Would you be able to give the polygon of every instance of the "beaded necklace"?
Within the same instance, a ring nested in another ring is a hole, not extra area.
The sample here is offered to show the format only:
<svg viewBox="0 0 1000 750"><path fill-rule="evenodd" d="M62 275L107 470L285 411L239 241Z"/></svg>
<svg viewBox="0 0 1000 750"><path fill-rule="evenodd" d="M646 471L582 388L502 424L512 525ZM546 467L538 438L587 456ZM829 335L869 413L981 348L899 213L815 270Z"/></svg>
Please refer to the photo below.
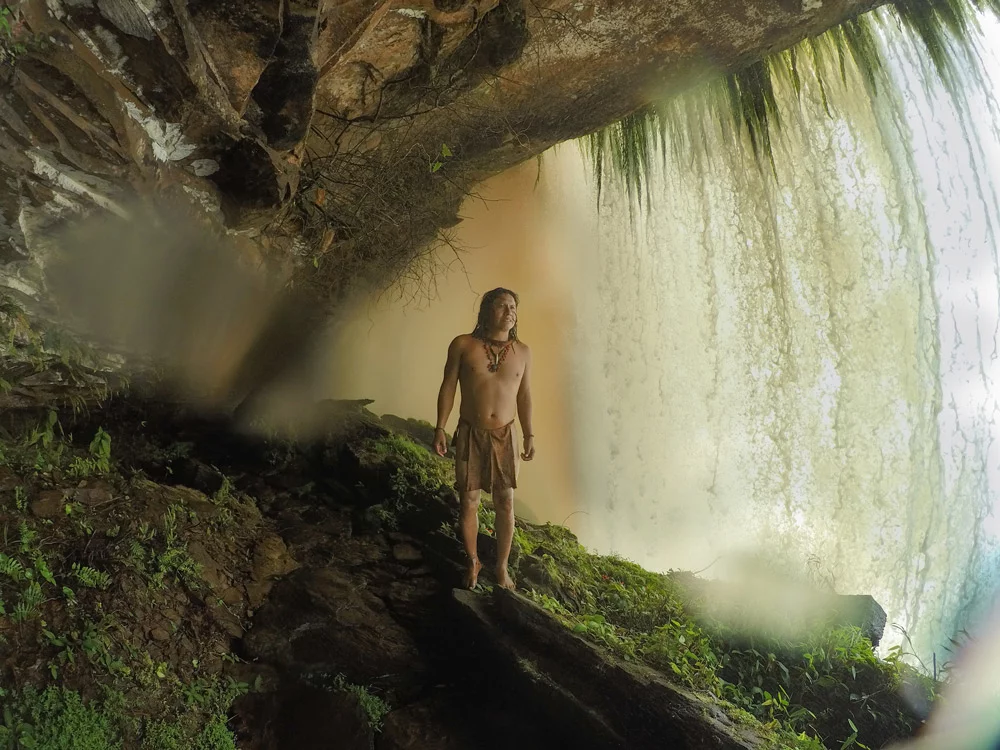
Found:
<svg viewBox="0 0 1000 750"><path fill-rule="evenodd" d="M503 342L483 338L483 345L489 359L488 368L489 372L494 373L498 371L506 356L509 350L513 348L514 341L510 340ZM493 349L494 344L496 346L502 346L502 349L498 352Z"/></svg>

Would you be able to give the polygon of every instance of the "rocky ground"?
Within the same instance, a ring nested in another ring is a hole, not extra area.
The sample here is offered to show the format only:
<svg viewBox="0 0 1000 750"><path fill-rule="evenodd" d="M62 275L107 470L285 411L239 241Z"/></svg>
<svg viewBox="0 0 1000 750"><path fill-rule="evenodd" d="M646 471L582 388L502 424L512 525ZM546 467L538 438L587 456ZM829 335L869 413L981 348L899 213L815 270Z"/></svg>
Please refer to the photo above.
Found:
<svg viewBox="0 0 1000 750"><path fill-rule="evenodd" d="M4 530L0 570L3 723L0 748L197 748L205 750L298 748L634 748L877 747L918 727L921 713L901 698L901 685L920 683L898 663L879 662L859 629L829 627L808 643L786 644L738 637L699 612L690 579L649 573L623 560L588 555L565 528L518 523L511 563L520 593L492 592L488 574L477 592L458 591L463 559L453 529L458 510L447 462L430 454L431 426L393 417L377 418L360 402L322 404L330 428L325 438L304 446L238 434L227 420L201 417L174 406L132 398L112 400L100 413L8 415L0 476L0 517ZM481 551L488 572L494 549L489 503L481 510Z"/></svg>

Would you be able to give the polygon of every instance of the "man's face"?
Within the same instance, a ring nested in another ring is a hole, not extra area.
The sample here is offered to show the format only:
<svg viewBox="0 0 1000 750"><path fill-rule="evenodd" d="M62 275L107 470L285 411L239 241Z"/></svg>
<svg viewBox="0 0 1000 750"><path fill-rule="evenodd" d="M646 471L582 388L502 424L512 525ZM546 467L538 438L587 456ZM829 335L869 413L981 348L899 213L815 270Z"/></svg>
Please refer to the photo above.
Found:
<svg viewBox="0 0 1000 750"><path fill-rule="evenodd" d="M517 320L516 302L512 296L508 294L502 294L492 304L493 322L497 329L508 331L516 324Z"/></svg>

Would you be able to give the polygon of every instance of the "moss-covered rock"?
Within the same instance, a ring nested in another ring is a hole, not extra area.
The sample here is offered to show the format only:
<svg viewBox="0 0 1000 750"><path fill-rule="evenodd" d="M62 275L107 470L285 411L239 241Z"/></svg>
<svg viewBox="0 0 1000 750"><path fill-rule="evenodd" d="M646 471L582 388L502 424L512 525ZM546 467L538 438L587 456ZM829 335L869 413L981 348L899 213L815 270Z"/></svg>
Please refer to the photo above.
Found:
<svg viewBox="0 0 1000 750"><path fill-rule="evenodd" d="M898 657L880 662L856 628L828 628L797 640L739 630L706 614L682 576L651 573L622 558L590 554L564 527L517 522L511 559L518 585L531 602L502 594L493 602L487 574L477 592L463 594L465 615L449 604L451 588L461 581L463 554L455 529L458 507L452 465L366 410L367 402L325 404L330 430L305 445L238 433L226 419L203 417L167 404L115 401L99 414L42 414L21 421L8 417L0 452L0 653L6 666L0 676L0 748L199 748L203 749L317 747L335 724L363 748L439 747L427 738L445 735L459 747L552 748L576 731L582 747L653 747L654 737L674 737L687 746L838 748L845 742L875 746L910 733L919 720L899 696L902 683L924 684ZM480 507L480 545L487 562L495 540L489 499ZM524 708L524 696L544 697L552 712L542 719ZM303 723L303 706L322 706L323 719Z"/></svg>

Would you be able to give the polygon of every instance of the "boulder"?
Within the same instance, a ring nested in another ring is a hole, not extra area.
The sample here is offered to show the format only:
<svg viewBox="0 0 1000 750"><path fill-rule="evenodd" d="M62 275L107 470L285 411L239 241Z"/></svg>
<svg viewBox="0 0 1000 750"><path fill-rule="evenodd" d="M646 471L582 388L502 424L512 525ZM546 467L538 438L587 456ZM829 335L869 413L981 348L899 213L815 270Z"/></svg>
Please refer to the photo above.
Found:
<svg viewBox="0 0 1000 750"><path fill-rule="evenodd" d="M276 691L246 695L233 704L234 722L240 735L248 738L239 745L248 750L284 750L289 747L298 750L371 750L374 746L374 732L355 695L340 691L332 691L303 684L296 684Z"/></svg>
<svg viewBox="0 0 1000 750"><path fill-rule="evenodd" d="M879 644L886 624L886 611L869 595L841 595L794 581L762 577L736 582L703 579L686 572L677 572L670 575L684 593L685 608L696 619L706 624L715 619L739 631L750 632L773 632L781 637L789 637L795 634L826 627L857 626L875 647Z"/></svg>
<svg viewBox="0 0 1000 750"><path fill-rule="evenodd" d="M463 738L456 737L454 723L441 719L439 707L428 701L422 701L390 712L385 720L384 729L376 741L376 750L468 750L468 745Z"/></svg>
<svg viewBox="0 0 1000 750"><path fill-rule="evenodd" d="M37 517L50 519L59 517L64 514L64 506L66 502L66 493L60 490L47 490L39 493L38 497L31 502L29 507L32 514Z"/></svg>
<svg viewBox="0 0 1000 750"><path fill-rule="evenodd" d="M830 603L828 616L834 623L859 627L864 635L871 641L873 646L878 646L883 635L887 620L887 613L871 595L838 595Z"/></svg>
<svg viewBox="0 0 1000 750"><path fill-rule="evenodd" d="M659 750L666 748L701 750L750 750L764 746L764 740L735 724L713 703L707 702L671 683L653 669L621 660L579 637L538 606L516 593L497 589L491 599L460 590L453 591L454 601L469 630L477 636L478 646L492 663L490 687L521 699L521 710L558 726L558 733L565 738L565 746L598 750Z"/></svg>
<svg viewBox="0 0 1000 750"><path fill-rule="evenodd" d="M383 414L380 419L386 426L396 432L407 436L415 442L425 447L432 451L435 435L435 427L427 421L410 418L405 419L392 414ZM446 433L446 441L450 446L451 436Z"/></svg>
<svg viewBox="0 0 1000 750"><path fill-rule="evenodd" d="M248 656L270 664L282 671L325 671L333 674L342 673L352 682L366 685L378 680L392 685L420 683L424 666L411 635L397 623L384 603L348 574L331 568L319 569L301 569L275 584L266 602L256 613L252 627L242 642Z"/></svg>

